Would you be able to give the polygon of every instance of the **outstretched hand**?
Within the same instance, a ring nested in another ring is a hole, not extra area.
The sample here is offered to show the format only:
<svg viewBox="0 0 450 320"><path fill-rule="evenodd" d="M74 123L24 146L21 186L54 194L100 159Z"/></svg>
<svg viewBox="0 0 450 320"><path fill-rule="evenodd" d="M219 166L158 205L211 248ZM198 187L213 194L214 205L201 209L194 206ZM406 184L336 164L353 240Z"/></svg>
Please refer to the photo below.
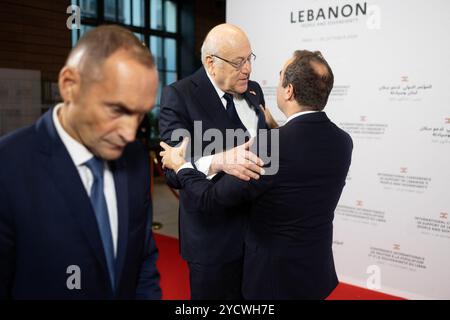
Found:
<svg viewBox="0 0 450 320"><path fill-rule="evenodd" d="M186 163L185 157L186 151L187 146L189 142L189 137L184 137L182 143L177 147L172 147L161 140L160 145L164 149L160 153L162 160L163 168L171 169L177 172L182 165Z"/></svg>

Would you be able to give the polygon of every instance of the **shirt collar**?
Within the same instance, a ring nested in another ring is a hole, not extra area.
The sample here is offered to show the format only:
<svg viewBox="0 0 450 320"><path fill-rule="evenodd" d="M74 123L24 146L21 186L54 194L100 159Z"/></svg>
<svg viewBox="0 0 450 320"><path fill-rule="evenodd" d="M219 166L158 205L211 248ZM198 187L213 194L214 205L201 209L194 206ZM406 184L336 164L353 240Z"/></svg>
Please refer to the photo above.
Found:
<svg viewBox="0 0 450 320"><path fill-rule="evenodd" d="M55 123L56 130L67 150L75 165L79 166L83 165L94 156L87 148L72 137L65 131L60 122L58 117L58 113L61 108L64 104L58 104L54 109L52 114L54 125Z"/></svg>
<svg viewBox="0 0 450 320"><path fill-rule="evenodd" d="M223 97L225 93L225 92L218 87L212 78L209 74L205 68L205 70L207 75L214 88L217 93L219 97L219 98L223 98Z"/></svg>
<svg viewBox="0 0 450 320"><path fill-rule="evenodd" d="M301 111L303 112L299 112L295 113L288 117L285 123L286 124L293 119L306 114L313 113L322 112L320 111Z"/></svg>

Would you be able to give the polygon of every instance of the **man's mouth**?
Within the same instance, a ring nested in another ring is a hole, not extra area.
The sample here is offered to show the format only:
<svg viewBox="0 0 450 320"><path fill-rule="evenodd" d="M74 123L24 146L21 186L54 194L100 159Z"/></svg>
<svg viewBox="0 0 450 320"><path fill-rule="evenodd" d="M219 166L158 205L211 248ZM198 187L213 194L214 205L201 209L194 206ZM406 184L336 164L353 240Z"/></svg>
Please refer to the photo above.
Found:
<svg viewBox="0 0 450 320"><path fill-rule="evenodd" d="M119 145L112 143L109 144L113 147L112 148L116 150L120 150L124 149L125 145Z"/></svg>

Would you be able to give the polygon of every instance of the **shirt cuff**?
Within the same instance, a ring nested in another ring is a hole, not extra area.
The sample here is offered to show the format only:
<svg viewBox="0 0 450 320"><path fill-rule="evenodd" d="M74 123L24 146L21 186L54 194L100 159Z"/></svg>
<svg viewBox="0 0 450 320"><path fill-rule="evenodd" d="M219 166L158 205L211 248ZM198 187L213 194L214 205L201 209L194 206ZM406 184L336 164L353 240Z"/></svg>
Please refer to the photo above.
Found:
<svg viewBox="0 0 450 320"><path fill-rule="evenodd" d="M191 162L187 162L185 163L178 169L176 173L178 173L180 170L185 169L194 169L194 168Z"/></svg>
<svg viewBox="0 0 450 320"><path fill-rule="evenodd" d="M210 180L217 174L213 174L208 176L208 174L212 161L214 155L210 155L208 156L202 157L198 159L195 163L195 165L198 171L202 172L206 177L206 178Z"/></svg>

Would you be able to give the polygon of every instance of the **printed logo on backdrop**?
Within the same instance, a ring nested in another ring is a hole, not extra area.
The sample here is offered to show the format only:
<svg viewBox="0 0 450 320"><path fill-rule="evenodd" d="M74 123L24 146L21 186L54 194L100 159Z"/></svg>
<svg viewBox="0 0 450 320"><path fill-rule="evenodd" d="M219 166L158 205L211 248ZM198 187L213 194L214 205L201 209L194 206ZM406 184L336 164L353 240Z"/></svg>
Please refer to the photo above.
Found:
<svg viewBox="0 0 450 320"><path fill-rule="evenodd" d="M365 115L360 115L358 121L348 122L340 122L339 127L351 135L353 139L375 140L379 140L383 138L388 127L388 124L386 123L373 122L369 116Z"/></svg>
<svg viewBox="0 0 450 320"><path fill-rule="evenodd" d="M330 94L328 101L328 106L332 102L341 101L345 101L351 86L346 84L335 84ZM265 98L269 101L276 101L277 87L278 86L272 86L268 85L268 81L266 80L262 80L261 83Z"/></svg>
<svg viewBox="0 0 450 320"><path fill-rule="evenodd" d="M342 248L344 248L344 241L343 241L339 239L333 239L332 246L333 253L334 252L338 251Z"/></svg>
<svg viewBox="0 0 450 320"><path fill-rule="evenodd" d="M339 3L327 6L312 8L303 8L289 11L289 23L293 25L297 25L303 28L313 28L334 27L337 25L346 25L358 23L364 23L367 30L377 30L381 29L381 8L377 5L368 5L367 2L358 1L351 3ZM301 39L304 41L325 41L357 39L360 34L350 33L352 34L337 34Z"/></svg>
<svg viewBox="0 0 450 320"><path fill-rule="evenodd" d="M341 101L345 101L345 99L348 95L348 93L351 87L352 86L348 85L340 84L342 85L336 84L334 85L329 97L328 103L332 102Z"/></svg>
<svg viewBox="0 0 450 320"><path fill-rule="evenodd" d="M429 185L432 181L431 177L412 175L408 174L408 167L399 167L398 172L380 172L376 175L378 176L380 185L386 190L391 190L395 192L410 192L417 193L421 194L428 190Z"/></svg>
<svg viewBox="0 0 450 320"><path fill-rule="evenodd" d="M344 241L338 240L333 240L333 247L336 246L342 246L344 245Z"/></svg>
<svg viewBox="0 0 450 320"><path fill-rule="evenodd" d="M450 117L448 117L444 119L443 123L437 125L423 126L420 129L420 133L429 137L431 141L431 143L440 144L449 144L450 142Z"/></svg>
<svg viewBox="0 0 450 320"><path fill-rule="evenodd" d="M390 83L383 84L378 87L379 94L385 97L390 101L399 102L418 102L429 96L431 94L433 87L431 83L427 83L416 81L411 81L408 76L400 76L399 83Z"/></svg>
<svg viewBox="0 0 450 320"><path fill-rule="evenodd" d="M277 86L271 86L267 85L268 81L267 80L263 80L262 82L261 80L262 86L263 87L261 87L263 91L265 99L267 100L271 100L276 101L277 91Z"/></svg>
<svg viewBox="0 0 450 320"><path fill-rule="evenodd" d="M336 217L343 221L346 221L359 224L364 224L374 226L386 225L386 212L381 210L372 208L366 207L363 200L357 199L353 205L340 204L336 207L335 212Z"/></svg>
<svg viewBox="0 0 450 320"><path fill-rule="evenodd" d="M414 219L416 223L416 227L422 235L425 235L430 237L434 237L450 239L450 225L449 216L448 212L441 212L432 216L415 216Z"/></svg>
<svg viewBox="0 0 450 320"><path fill-rule="evenodd" d="M401 244L397 243L393 243L391 247L387 248L381 247L370 247L368 255L370 259L377 262L377 265L387 265L395 268L402 269L414 272L419 270L423 270L427 269L426 260L424 256L419 256L413 253L403 252Z"/></svg>

